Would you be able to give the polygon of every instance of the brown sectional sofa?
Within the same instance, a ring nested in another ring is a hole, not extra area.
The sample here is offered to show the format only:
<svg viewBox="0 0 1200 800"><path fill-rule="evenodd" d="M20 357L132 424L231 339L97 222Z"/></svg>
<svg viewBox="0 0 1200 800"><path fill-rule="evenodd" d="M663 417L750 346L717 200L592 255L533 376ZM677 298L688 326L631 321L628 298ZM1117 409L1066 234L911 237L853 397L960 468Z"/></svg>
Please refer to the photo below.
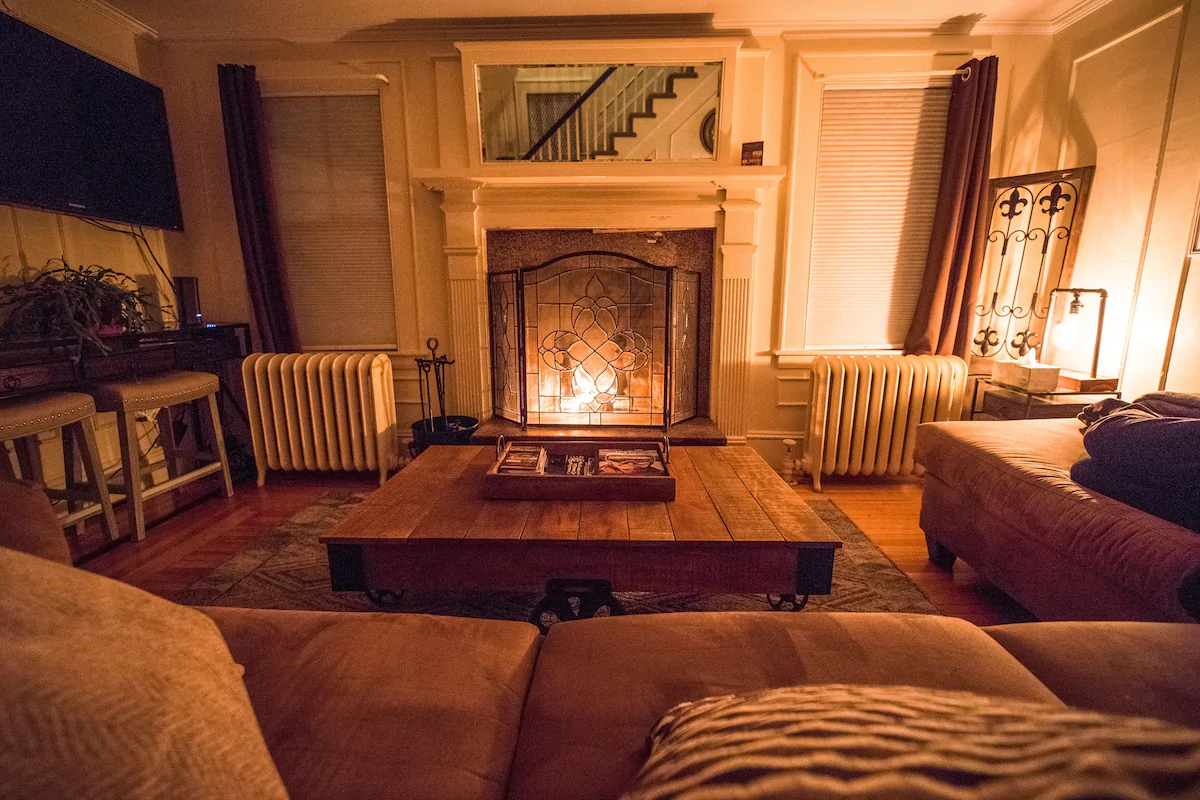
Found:
<svg viewBox="0 0 1200 800"><path fill-rule="evenodd" d="M1024 421L928 423L917 428L917 461L926 468L920 517L933 562L949 568L957 555L1042 620L1133 620L1187 622L1200 621L1200 535L1075 484L1069 474L1072 463L1085 455L1080 424L1074 418Z"/></svg>
<svg viewBox="0 0 1200 800"><path fill-rule="evenodd" d="M939 688L1162 718L1200 728L1200 625L1117 622L1036 623L981 629L957 618L898 614L748 613L666 614L598 619L556 625L544 638L527 623L383 613L319 612L211 608L201 610L215 623L229 655L214 634L205 659L236 661L265 745L292 800L590 800L612 800L625 788L648 754L647 735L660 716L678 702L714 695L793 685L839 683ZM150 609L156 618L183 610L117 582L50 564L0 548L0 595L4 595L4 568L37 578L39 607L82 608L84 629L117 630L129 614L144 621L125 633L149 642L149 649L127 665L175 648L142 626ZM0 482L0 543L28 545L31 537L12 537L3 522L11 520L62 538L48 504L30 491ZM87 652L72 653L70 640L54 645L55 668L85 677L94 674ZM129 669L121 668L121 690L145 691ZM0 681L0 701L22 696L22 687ZM0 667L28 650L7 651L0 637ZM66 561L64 552L31 547L49 560ZM24 605L28 593L8 593L9 609ZM118 736L122 719L102 723ZM86 750L96 742L71 743ZM76 752L54 744L54 752Z"/></svg>
<svg viewBox="0 0 1200 800"><path fill-rule="evenodd" d="M245 672L245 683L269 749L293 800L409 799L612 800L627 786L647 755L647 734L660 716L677 702L713 695L800 684L842 683L942 688L1166 718L1200 728L1200 626L1133 623L1037 623L980 629L961 619L905 614L731 613L649 615L573 622L555 626L544 639L528 624L397 614L208 609Z"/></svg>

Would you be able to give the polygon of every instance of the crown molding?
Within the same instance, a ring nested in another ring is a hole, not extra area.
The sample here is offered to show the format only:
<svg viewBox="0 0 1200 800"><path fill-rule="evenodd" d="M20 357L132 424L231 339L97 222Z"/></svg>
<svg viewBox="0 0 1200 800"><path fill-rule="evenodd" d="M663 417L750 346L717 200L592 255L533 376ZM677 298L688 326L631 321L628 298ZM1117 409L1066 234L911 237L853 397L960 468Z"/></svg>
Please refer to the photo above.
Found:
<svg viewBox="0 0 1200 800"><path fill-rule="evenodd" d="M1058 33L1108 5L1113 0L1083 0L1075 6L1061 14L1053 20L1054 34Z"/></svg>
<svg viewBox="0 0 1200 800"><path fill-rule="evenodd" d="M826 20L800 21L788 19L721 18L714 20L714 28L735 28L748 30L752 35L778 35L790 40L827 37L834 38L861 38L887 36L952 35L998 36L1003 35L1054 35L1109 5L1114 0L1083 0L1051 20L1010 20L982 18L976 21L969 18L945 20Z"/></svg>
<svg viewBox="0 0 1200 800"><path fill-rule="evenodd" d="M755 35L778 35L788 40L798 40L820 38L864 38L948 35L948 36L1053 35L1053 21L1021 20L854 20L819 20L815 21L730 19L716 21L717 28L726 25L737 28L745 28Z"/></svg>
<svg viewBox="0 0 1200 800"><path fill-rule="evenodd" d="M360 30L313 28L291 32L283 36L265 36L213 27L195 27L161 33L103 0L74 0L130 31L147 39L186 43L265 41L311 44L339 42L363 43L436 40L521 41L532 40L587 39L700 38L744 35L781 36L786 39L895 37L945 35L1013 36L1022 35L1055 35L1110 4L1114 0L1083 0L1051 20L957 19L877 20L802 20L783 18L716 18L708 13L557 17L452 18L404 19Z"/></svg>
<svg viewBox="0 0 1200 800"><path fill-rule="evenodd" d="M161 35L161 39L182 43L207 43L231 41L266 41L312 44L337 42L378 43L413 41L497 41L654 39L733 37L740 31L727 29L714 29L710 13L684 14L600 15L564 17L426 18L398 19L392 22L356 30L325 28L296 29L284 35L266 36L233 32L215 27L199 27L167 31Z"/></svg>
<svg viewBox="0 0 1200 800"><path fill-rule="evenodd" d="M103 0L75 0L81 5L89 9L120 26L135 35L153 41L158 40L159 36L156 30Z"/></svg>

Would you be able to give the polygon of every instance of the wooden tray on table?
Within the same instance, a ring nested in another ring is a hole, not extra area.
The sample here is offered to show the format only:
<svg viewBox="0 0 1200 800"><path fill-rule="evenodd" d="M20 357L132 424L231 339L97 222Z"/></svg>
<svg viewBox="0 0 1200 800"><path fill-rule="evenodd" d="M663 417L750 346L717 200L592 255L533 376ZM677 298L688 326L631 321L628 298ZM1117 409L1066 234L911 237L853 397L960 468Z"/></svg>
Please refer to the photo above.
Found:
<svg viewBox="0 0 1200 800"><path fill-rule="evenodd" d="M483 477L485 497L491 499L530 500L646 500L671 501L675 499L675 477L670 473L668 443L664 441L505 440L501 438L497 445L497 458ZM501 466L513 447L543 448L547 455L544 472L531 474L514 474L501 471ZM628 472L619 471L601 454L607 451L640 451L654 454L653 466L640 468L630 467ZM567 461L572 458L593 466L590 474L568 474Z"/></svg>

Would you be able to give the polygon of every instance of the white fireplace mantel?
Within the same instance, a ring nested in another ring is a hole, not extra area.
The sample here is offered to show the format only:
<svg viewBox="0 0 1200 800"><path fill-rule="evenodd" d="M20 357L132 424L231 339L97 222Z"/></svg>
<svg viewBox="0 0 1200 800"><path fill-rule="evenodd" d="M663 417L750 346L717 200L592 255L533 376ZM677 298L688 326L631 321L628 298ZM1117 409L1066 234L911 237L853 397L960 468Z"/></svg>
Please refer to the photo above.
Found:
<svg viewBox="0 0 1200 800"><path fill-rule="evenodd" d="M765 188L775 185L786 176L786 168L768 166L734 167L712 164L683 165L669 162L613 162L514 164L500 164L460 170L418 169L413 171L413 179L428 189L441 191L456 184L472 183L498 187L581 187L598 186L692 188L702 186L737 184Z"/></svg>
<svg viewBox="0 0 1200 800"><path fill-rule="evenodd" d="M458 413L486 419L491 411L485 242L486 229L619 228L626 229L693 228L710 227L718 230L714 282L714 338L710 405L714 421L731 442L744 442L747 428L746 409L753 287L759 236L760 193L785 178L784 168L639 163L594 162L582 164L494 165L462 170L419 170L412 177L417 184L441 194L446 234L443 249L446 258L453 342L461 372L453 388Z"/></svg>

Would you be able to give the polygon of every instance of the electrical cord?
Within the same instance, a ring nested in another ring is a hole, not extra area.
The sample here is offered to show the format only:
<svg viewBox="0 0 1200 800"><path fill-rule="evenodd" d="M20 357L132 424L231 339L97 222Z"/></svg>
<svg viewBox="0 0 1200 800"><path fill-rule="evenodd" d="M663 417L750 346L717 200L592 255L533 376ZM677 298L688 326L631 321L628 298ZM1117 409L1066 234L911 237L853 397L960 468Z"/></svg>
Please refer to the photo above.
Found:
<svg viewBox="0 0 1200 800"><path fill-rule="evenodd" d="M161 276L169 290L172 302L165 308L177 321L178 317L174 307L178 302L173 281L156 255L145 233L143 226L130 224L130 228L125 230L91 218L80 216L79 219L92 226L105 231L128 236L134 240L140 257L147 266L153 266Z"/></svg>

